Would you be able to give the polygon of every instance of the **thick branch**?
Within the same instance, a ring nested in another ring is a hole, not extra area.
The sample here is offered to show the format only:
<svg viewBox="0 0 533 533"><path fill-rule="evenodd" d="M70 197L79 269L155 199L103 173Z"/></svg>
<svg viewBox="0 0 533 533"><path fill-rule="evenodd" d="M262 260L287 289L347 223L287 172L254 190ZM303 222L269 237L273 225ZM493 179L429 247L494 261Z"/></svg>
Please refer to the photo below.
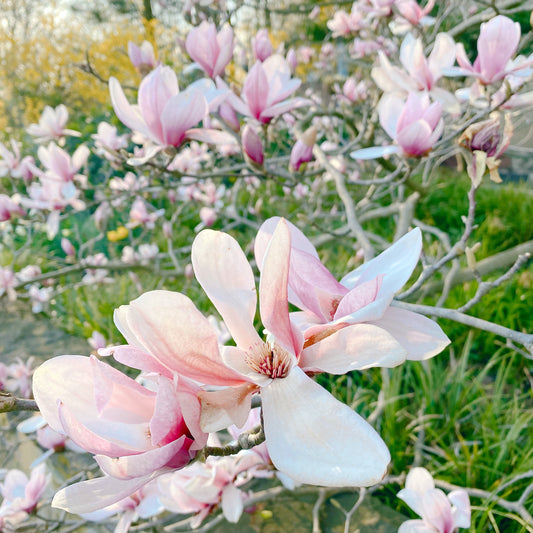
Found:
<svg viewBox="0 0 533 533"><path fill-rule="evenodd" d="M3 392L0 391L0 413L3 413L17 411L37 411L39 410L35 400L24 399L18 398L9 393Z"/></svg>

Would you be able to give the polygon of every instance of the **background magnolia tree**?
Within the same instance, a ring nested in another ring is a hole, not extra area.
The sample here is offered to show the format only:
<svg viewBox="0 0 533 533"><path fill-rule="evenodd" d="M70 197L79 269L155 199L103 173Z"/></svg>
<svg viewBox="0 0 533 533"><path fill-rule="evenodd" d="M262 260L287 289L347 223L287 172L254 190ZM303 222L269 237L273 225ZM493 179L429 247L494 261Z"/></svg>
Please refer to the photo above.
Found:
<svg viewBox="0 0 533 533"><path fill-rule="evenodd" d="M85 355L50 354L49 361L0 361L2 463L0 531L214 530L229 521L232 530L257 531L277 518L276 503L288 497L312 501L305 531L364 530L362 517L367 505L376 505L381 526L402 532L533 531L532 387L531 268L533 204L529 166L533 63L530 18L533 6L527 1L417 3L413 0L358 0L354 2L96 2L86 9L69 2L46 5L30 1L5 3L0 51L3 141L0 145L0 300L7 311L20 304L88 341ZM16 459L28 439L42 449L26 463Z"/></svg>

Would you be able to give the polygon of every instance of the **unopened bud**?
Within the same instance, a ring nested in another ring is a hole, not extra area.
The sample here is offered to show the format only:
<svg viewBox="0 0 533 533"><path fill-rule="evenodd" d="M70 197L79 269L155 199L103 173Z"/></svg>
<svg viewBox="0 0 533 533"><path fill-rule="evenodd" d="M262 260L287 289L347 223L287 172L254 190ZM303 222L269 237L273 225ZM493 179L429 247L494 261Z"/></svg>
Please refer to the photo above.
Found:
<svg viewBox="0 0 533 533"><path fill-rule="evenodd" d="M316 128L312 126L304 132L304 133L296 142L291 152L289 166L292 171L297 171L303 163L311 161L313 157L313 147L315 143L317 133Z"/></svg>
<svg viewBox="0 0 533 533"><path fill-rule="evenodd" d="M264 156L262 143L259 137L255 131L251 126L247 125L242 129L242 144L245 155L254 163L257 165L262 166L264 161Z"/></svg>

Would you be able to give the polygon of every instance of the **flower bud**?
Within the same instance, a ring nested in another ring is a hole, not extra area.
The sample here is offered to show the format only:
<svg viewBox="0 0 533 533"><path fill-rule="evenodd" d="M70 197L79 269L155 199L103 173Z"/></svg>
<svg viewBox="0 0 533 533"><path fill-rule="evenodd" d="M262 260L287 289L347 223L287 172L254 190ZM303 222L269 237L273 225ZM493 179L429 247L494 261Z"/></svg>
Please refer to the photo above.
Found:
<svg viewBox="0 0 533 533"><path fill-rule="evenodd" d="M260 29L254 38L252 38L252 46L254 57L258 60L262 62L266 59L271 56L273 52L273 48L269 36L268 29Z"/></svg>
<svg viewBox="0 0 533 533"><path fill-rule="evenodd" d="M264 156L262 143L259 137L255 131L251 126L247 125L242 129L242 144L245 155L251 160L251 162L257 165L262 166L264 161Z"/></svg>
<svg viewBox="0 0 533 533"><path fill-rule="evenodd" d="M297 140L291 152L289 166L292 171L298 171L301 165L312 160L313 158L313 147L315 143L317 133L316 128L312 126L304 132L300 139Z"/></svg>

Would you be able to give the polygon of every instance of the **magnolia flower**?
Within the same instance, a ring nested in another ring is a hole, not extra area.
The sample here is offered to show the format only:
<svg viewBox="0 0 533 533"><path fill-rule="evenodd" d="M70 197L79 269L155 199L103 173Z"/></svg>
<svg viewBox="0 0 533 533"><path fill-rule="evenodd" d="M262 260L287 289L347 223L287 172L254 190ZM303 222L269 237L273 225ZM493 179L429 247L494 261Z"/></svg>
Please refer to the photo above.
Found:
<svg viewBox="0 0 533 533"><path fill-rule="evenodd" d="M112 504L128 496L162 473L185 466L206 443L207 435L199 429L200 406L197 397L197 386L175 374L158 376L151 391L112 367L94 357L67 355L49 359L35 371L33 385L34 396L42 415L51 428L70 437L75 444L93 454L105 476L70 486L56 493L52 505L72 512L81 513L91 512ZM148 356L138 349L135 354L145 360Z"/></svg>
<svg viewBox="0 0 533 533"><path fill-rule="evenodd" d="M255 59L262 62L264 61L273 54L273 48L272 44L270 40L269 33L268 29L264 28L258 31L256 35L252 39L252 49Z"/></svg>
<svg viewBox="0 0 533 533"><path fill-rule="evenodd" d="M194 463L175 473L161 477L158 481L161 494L160 499L165 508L174 513L182 514L197 513L191 524L192 528L198 527L203 520L215 506L220 505L224 516L229 523L237 523L241 517L247 495L238 488L251 478L245 474L261 462L261 458L251 451L243 450L236 455L227 457L209 457L205 463Z"/></svg>
<svg viewBox="0 0 533 533"><path fill-rule="evenodd" d="M477 43L478 56L472 65L467 57L463 43L457 44L457 59L460 69L455 69L455 74L474 76L483 84L490 84L501 80L511 73L517 75L530 76L533 58L526 59L520 56L514 60L512 59L516 52L519 44L521 33L520 24L503 15L499 15L482 25Z"/></svg>
<svg viewBox="0 0 533 533"><path fill-rule="evenodd" d="M21 513L31 513L37 506L50 480L50 475L46 473L46 468L43 463L32 470L29 479L22 471L15 469L9 470L0 486L0 492L4 499L0 507L0 519Z"/></svg>
<svg viewBox="0 0 533 533"><path fill-rule="evenodd" d="M28 294L32 304L32 313L39 313L43 311L44 307L50 300L54 289L51 287L40 287L36 284L34 284L29 287Z"/></svg>
<svg viewBox="0 0 533 533"><path fill-rule="evenodd" d="M152 44L148 41L144 40L140 47L131 41L128 42L128 55L132 64L141 75L146 75L157 66L154 50Z"/></svg>
<svg viewBox="0 0 533 533"><path fill-rule="evenodd" d="M273 117L278 116L295 108L306 105L310 102L303 98L294 98L286 100L301 84L301 80L291 77L291 69L284 57L278 54L273 54L263 62L257 61L250 70L245 80L240 98L232 94L228 95L228 101L236 111L244 115L253 117L262 123L269 123Z"/></svg>
<svg viewBox="0 0 533 533"><path fill-rule="evenodd" d="M433 23L433 19L428 16L435 4L435 0L428 0L428 1L423 9L416 0L398 0L396 3L396 7L403 18L409 23L414 26L419 25L427 25Z"/></svg>
<svg viewBox="0 0 533 533"><path fill-rule="evenodd" d="M315 143L317 132L316 127L312 126L306 130L296 142L292 148L289 162L289 166L292 171L298 171L301 165L312 160L313 156L313 148Z"/></svg>
<svg viewBox="0 0 533 533"><path fill-rule="evenodd" d="M439 102L430 103L429 96L425 93L419 94L410 92L406 101L395 93L386 93L380 101L378 108L380 123L389 136L395 141L398 145L374 147L358 150L350 154L353 159L372 159L395 153L409 157L421 157L431 150L442 134L443 128L442 107Z"/></svg>
<svg viewBox="0 0 533 533"><path fill-rule="evenodd" d="M0 142L0 176L5 176L9 174L13 177L22 177L25 181L29 181L33 177L32 166L34 164L34 160L32 156L27 156L21 159L19 145L14 139L11 139L12 152L8 150L4 144Z"/></svg>
<svg viewBox="0 0 533 533"><path fill-rule="evenodd" d="M364 13L358 8L357 3L354 3L350 14L349 14L342 10L336 10L333 19L327 22L327 27L333 32L332 36L336 37L349 35L350 33L359 31L363 27Z"/></svg>
<svg viewBox="0 0 533 533"><path fill-rule="evenodd" d="M458 140L459 143L470 151L472 155L467 166L467 171L473 183L477 188L480 184L485 173L488 169L490 179L496 183L502 183L498 170L500 163L500 156L505 152L509 145L513 134L513 126L509 114L506 113L503 126L500 117L496 116L484 121L473 124L466 129Z"/></svg>
<svg viewBox="0 0 533 533"><path fill-rule="evenodd" d="M115 322L131 346L114 348L114 358L131 366L146 368L146 361L142 361L136 353L140 347L149 353L152 367L168 373L177 368L183 375L207 385L226 385L224 389L199 393L202 403L201 427L206 431L215 431L234 423L240 426L246 421L250 408L250 396L257 392L261 393L265 435L269 453L275 466L298 482L329 486L365 486L377 483L383 477L390 459L387 448L375 430L350 408L340 402L305 374L298 364L303 347L303 338L290 322L288 310L287 291L290 251L290 231L283 220L277 228L263 262L259 291L260 308L263 325L269 333L266 342L260 338L253 325L257 298L254 276L245 255L235 240L225 233L205 229L195 239L192 249L192 260L196 277L221 315L237 346L226 346L219 353L217 333L185 295L164 291L151 291L115 312ZM335 345L324 350L324 358L336 357L342 346Z"/></svg>
<svg viewBox="0 0 533 533"><path fill-rule="evenodd" d="M207 116L211 105L218 105L224 96L221 91L216 91L213 84L207 80L200 80L192 84L184 91L180 92L176 75L170 67L160 65L142 80L139 89L137 106L129 104L119 83L114 77L110 77L109 84L113 107L118 117L126 126L140 133L156 145L147 149L143 157L136 159L135 163L143 163L167 146L179 147L185 139L194 139L207 142L227 142L227 135L220 131L194 127Z"/></svg>
<svg viewBox="0 0 533 533"><path fill-rule="evenodd" d="M445 108L452 112L459 112L458 104L454 96L449 92L436 86L439 79L451 68L455 61L455 42L448 34L444 33L437 34L433 48L429 56L425 57L422 39L414 37L412 33L408 33L403 40L400 50L400 60L405 70L392 65L384 52L379 51L379 65L373 68L371 74L378 87L386 92L400 92L404 94L414 91L427 91L436 100L441 102Z"/></svg>
<svg viewBox="0 0 533 533"><path fill-rule="evenodd" d="M454 533L459 528L470 528L470 504L467 492L462 489L455 490L446 495L441 489L436 489L432 476L424 467L414 467L406 477L405 489L400 490L397 496L407 503L423 520L409 520L403 523L398 530L398 533Z"/></svg>
<svg viewBox="0 0 533 533"><path fill-rule="evenodd" d="M233 31L230 25L226 25L217 33L215 24L204 21L198 26L194 28L188 33L186 41L186 49L191 58L204 70L209 77L214 78L223 74L225 68L232 58L233 54Z"/></svg>
<svg viewBox="0 0 533 533"><path fill-rule="evenodd" d="M87 339L89 344L94 352L98 352L99 349L104 348L107 346L107 341L103 334L95 330L96 331L93 331L91 336Z"/></svg>
<svg viewBox="0 0 533 533"><path fill-rule="evenodd" d="M17 196L12 198L4 194L0 194L0 222L6 221L11 219L15 214L21 215L25 215L25 211L13 200L15 199L19 200Z"/></svg>
<svg viewBox="0 0 533 533"><path fill-rule="evenodd" d="M0 298L6 293L9 300L12 301L16 300L17 296L14 288L16 284L16 280L15 275L13 271L10 267L0 267Z"/></svg>
<svg viewBox="0 0 533 533"><path fill-rule="evenodd" d="M97 133L92 135L95 143L96 153L103 156L111 162L118 161L120 160L114 152L118 152L119 150L127 147L127 135L118 135L116 127L111 125L106 122L100 122L97 129Z"/></svg>
<svg viewBox="0 0 533 533"><path fill-rule="evenodd" d="M36 138L36 142L43 143L53 140L60 140L67 135L79 137L82 133L65 128L68 118L68 112L66 107L62 103L54 109L46 105L39 120L38 124L31 124L26 130L28 134Z"/></svg>
<svg viewBox="0 0 533 533"><path fill-rule="evenodd" d="M418 261L422 243L420 230L416 229L407 234L380 255L349 273L339 283L322 264L313 245L297 227L286 221L291 233L291 243L290 264L288 277L289 301L304 311L290 314L293 322L303 334L306 343L299 364L307 370L342 374L349 370L367 368L373 366L394 366L406 359L419 360L430 358L444 349L450 341L435 322L421 315L390 306L393 296L408 280ZM270 245L275 229L279 223L279 218L273 217L262 224L255 241L255 257L258 265L264 264L266 251ZM338 345L336 357L330 357L327 350L332 350Z"/></svg>
<svg viewBox="0 0 533 533"><path fill-rule="evenodd" d="M153 229L158 218L164 214L164 209L149 212L146 202L141 197L137 197L133 203L129 214L130 222L127 226L130 227L145 226L146 228Z"/></svg>
<svg viewBox="0 0 533 533"><path fill-rule="evenodd" d="M243 151L252 164L262 166L264 161L264 155L262 142L254 128L247 124L243 129L241 134Z"/></svg>

